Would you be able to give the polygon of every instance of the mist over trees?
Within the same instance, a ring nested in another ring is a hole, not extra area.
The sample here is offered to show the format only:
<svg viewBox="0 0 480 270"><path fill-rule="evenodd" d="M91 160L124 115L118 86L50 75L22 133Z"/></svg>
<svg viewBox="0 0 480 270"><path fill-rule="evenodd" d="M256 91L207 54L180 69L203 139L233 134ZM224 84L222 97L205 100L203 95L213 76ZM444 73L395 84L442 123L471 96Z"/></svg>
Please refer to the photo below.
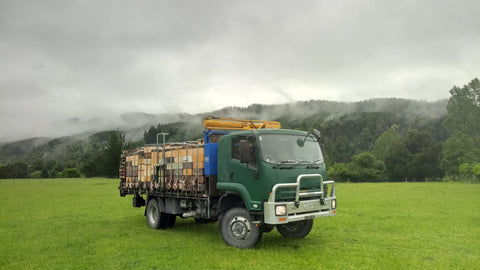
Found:
<svg viewBox="0 0 480 270"><path fill-rule="evenodd" d="M155 127L151 126L148 131L145 131L143 137L143 142L146 144L156 144L158 138L158 143L162 143L163 139L162 137L157 138L157 134L162 133L166 133L170 134L165 138L169 142L179 142L184 141L195 140L203 138L203 127L200 119L197 123L182 122L165 124L159 124Z"/></svg>
<svg viewBox="0 0 480 270"><path fill-rule="evenodd" d="M122 151L125 147L125 135L118 131L109 131L105 132L101 132L90 136L88 148L85 155L85 162L80 166L83 173L88 177L101 176L111 178L118 178L120 163L120 156Z"/></svg>
<svg viewBox="0 0 480 270"><path fill-rule="evenodd" d="M118 131L105 131L92 134L90 136L68 137L58 138L51 140L44 144L32 148L25 152L19 151L14 155L6 155L0 151L2 159L7 159L11 162L0 166L0 178L55 178L60 177L65 178L80 177L83 175L87 177L101 176L111 178L117 178L119 173L120 153L126 147L124 135ZM6 149L18 148L9 144Z"/></svg>
<svg viewBox="0 0 480 270"><path fill-rule="evenodd" d="M326 149L326 160L329 178L339 181L361 182L404 181L429 181L450 180L480 181L480 83L477 78L462 87L454 86L450 91L451 97L447 100L430 103L426 102L402 99L377 99L351 103L312 100L278 105L267 105L253 104L247 107L229 107L209 113L194 115L191 119L181 118L181 122L169 123L156 123L143 131L142 139L126 141L125 132L117 130L92 133L52 139L38 138L0 145L0 178L48 178L59 177L98 176L114 178L118 177L119 159L122 149L132 149L147 144L157 144L157 133L168 132L167 142L196 140L203 137L202 117L210 115L239 118L273 120L281 122L282 128L296 129L310 131L317 129L321 131L323 143Z"/></svg>

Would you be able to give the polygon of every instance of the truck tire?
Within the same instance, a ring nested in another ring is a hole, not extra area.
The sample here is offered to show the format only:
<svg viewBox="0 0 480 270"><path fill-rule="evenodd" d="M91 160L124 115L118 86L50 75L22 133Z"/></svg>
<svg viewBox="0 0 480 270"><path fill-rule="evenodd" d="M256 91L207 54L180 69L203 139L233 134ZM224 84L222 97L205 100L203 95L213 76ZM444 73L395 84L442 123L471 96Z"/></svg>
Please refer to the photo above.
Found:
<svg viewBox="0 0 480 270"><path fill-rule="evenodd" d="M261 225L260 228L263 233L268 233L272 231L275 227L274 225L270 224L265 224L265 223Z"/></svg>
<svg viewBox="0 0 480 270"><path fill-rule="evenodd" d="M165 228L170 228L174 227L176 219L176 215L172 214L166 214L165 212L166 219L164 220L166 220L165 224Z"/></svg>
<svg viewBox="0 0 480 270"><path fill-rule="evenodd" d="M312 228L313 224L313 219L308 219L310 220L306 220L277 225L277 231L283 236L287 238L298 239L303 238L308 235Z"/></svg>
<svg viewBox="0 0 480 270"><path fill-rule="evenodd" d="M224 240L227 245L232 246L239 248L251 248L255 246L261 240L262 233L259 228L252 223L252 219L249 213L246 209L242 208L234 208L227 211L223 216L221 220L220 228L222 236Z"/></svg>
<svg viewBox="0 0 480 270"><path fill-rule="evenodd" d="M219 214L218 219L218 227L221 232L221 230L222 225L224 214L225 213L220 213L222 214Z"/></svg>
<svg viewBox="0 0 480 270"><path fill-rule="evenodd" d="M146 215L147 223L151 228L156 229L163 229L167 227L167 223L168 219L167 214L163 212L161 212L158 203L159 202L155 199L150 199L148 202L146 211Z"/></svg>

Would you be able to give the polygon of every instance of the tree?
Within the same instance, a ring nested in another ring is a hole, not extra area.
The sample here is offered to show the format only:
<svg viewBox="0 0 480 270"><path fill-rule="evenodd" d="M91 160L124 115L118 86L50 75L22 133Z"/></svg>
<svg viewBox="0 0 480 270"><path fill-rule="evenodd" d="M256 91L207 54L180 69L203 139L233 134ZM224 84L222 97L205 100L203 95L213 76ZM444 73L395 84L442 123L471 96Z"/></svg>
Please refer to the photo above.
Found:
<svg viewBox="0 0 480 270"><path fill-rule="evenodd" d="M371 147L373 142L375 139L368 127L364 127L366 128L363 128L358 137L358 150L364 150L362 151L370 150Z"/></svg>
<svg viewBox="0 0 480 270"><path fill-rule="evenodd" d="M353 155L357 154L363 151L372 149L372 145L375 140L395 122L395 115L388 113L373 112L369 113L357 113L347 114L338 118L332 119L320 126L315 128L321 130L324 135L326 145L328 166L332 163L339 162L345 163L350 161Z"/></svg>
<svg viewBox="0 0 480 270"><path fill-rule="evenodd" d="M385 167L383 162L376 159L372 153L368 152L363 152L352 157L352 168L355 178L358 182L362 182L366 181L370 182L379 182L384 180L384 173Z"/></svg>
<svg viewBox="0 0 480 270"><path fill-rule="evenodd" d="M36 159L32 164L30 168L31 170L32 171L42 171L44 169L45 165L44 160L39 158L40 159Z"/></svg>
<svg viewBox="0 0 480 270"><path fill-rule="evenodd" d="M480 160L478 160L479 149L474 146L474 140L469 136L461 131L457 130L444 144L441 159L441 166L448 176L453 176L459 175L459 168L460 164L465 163L473 163Z"/></svg>
<svg viewBox="0 0 480 270"><path fill-rule="evenodd" d="M411 177L418 179L424 180L428 178L437 178L443 175L440 165L440 160L442 149L441 143L436 142L432 135L426 131L409 130L405 138L405 144L411 155L411 159L410 164L411 168Z"/></svg>
<svg viewBox="0 0 480 270"><path fill-rule="evenodd" d="M435 141L432 135L427 131L409 130L401 139L393 144L388 151L385 160L385 164L387 173L392 180L401 180L407 178L424 181L428 178L440 178L443 174L440 165L440 157L442 150L441 144Z"/></svg>
<svg viewBox="0 0 480 270"><path fill-rule="evenodd" d="M151 126L149 130L144 132L144 140L147 144L150 143L155 143L156 141L156 134L160 132L153 126Z"/></svg>
<svg viewBox="0 0 480 270"><path fill-rule="evenodd" d="M29 174L27 165L21 162L18 162L14 164L9 164L1 166L0 167L0 179L4 179L23 178L28 178Z"/></svg>
<svg viewBox="0 0 480 270"><path fill-rule="evenodd" d="M384 173L385 168L383 162L376 159L374 155L369 152L362 152L352 157L352 162L346 164L344 163L337 163L332 166L328 169L328 173L330 178L340 181L365 182L379 182L385 180Z"/></svg>
<svg viewBox="0 0 480 270"><path fill-rule="evenodd" d="M2 164L0 164L0 179L4 179L13 178L15 177L11 176L12 174L11 165L7 164L6 165Z"/></svg>
<svg viewBox="0 0 480 270"><path fill-rule="evenodd" d="M119 174L120 161L120 157L123 149L125 138L124 134L117 131L113 131L110 135L107 144L106 148L103 155L104 157L104 163L106 176L112 178L118 178Z"/></svg>
<svg viewBox="0 0 480 270"><path fill-rule="evenodd" d="M400 140L400 136L397 132L398 126L396 125L392 125L389 129L380 135L380 136L374 143L373 150L372 152L377 159L384 161L388 151L393 144L395 142L399 140Z"/></svg>
<svg viewBox="0 0 480 270"><path fill-rule="evenodd" d="M399 140L394 142L387 152L385 157L385 161L386 172L391 181L400 181L411 175L410 172L409 162L411 159L411 154L407 148L402 140Z"/></svg>
<svg viewBox="0 0 480 270"><path fill-rule="evenodd" d="M81 167L81 171L86 177L105 176L102 172L102 156L100 152L96 153L92 153L90 156L89 154L88 160L84 163L83 163Z"/></svg>
<svg viewBox="0 0 480 270"><path fill-rule="evenodd" d="M461 164L460 164L458 169L461 177L465 179L472 179L474 176L473 170L472 170L474 165L469 163L463 163Z"/></svg>
<svg viewBox="0 0 480 270"><path fill-rule="evenodd" d="M480 163L477 163L473 166L472 171L477 180L480 180Z"/></svg>
<svg viewBox="0 0 480 270"><path fill-rule="evenodd" d="M76 168L66 168L62 173L62 177L65 178L77 178L81 177L81 175L80 171Z"/></svg>
<svg viewBox="0 0 480 270"><path fill-rule="evenodd" d="M347 164L343 163L335 163L335 164L329 167L327 173L329 177L329 179L334 179L337 181L350 181L348 180L352 178L352 176L351 172Z"/></svg>
<svg viewBox="0 0 480 270"><path fill-rule="evenodd" d="M125 135L118 131L111 131L107 132L103 132L100 134L95 134L90 140L90 148L87 152L88 158L81 168L82 171L87 177L100 176L112 178L117 178L119 173L120 160L120 156L124 146Z"/></svg>
<svg viewBox="0 0 480 270"><path fill-rule="evenodd" d="M48 170L45 168L43 168L41 172L41 178L49 178L50 175L49 174Z"/></svg>
<svg viewBox="0 0 480 270"><path fill-rule="evenodd" d="M466 134L472 136L480 134L480 82L477 77L468 84L461 88L454 86L450 91L451 96L449 99L447 106L447 116L443 123L450 133L453 133L457 130L461 131Z"/></svg>
<svg viewBox="0 0 480 270"><path fill-rule="evenodd" d="M21 162L18 162L14 164L15 178L28 178L29 174L27 165Z"/></svg>
<svg viewBox="0 0 480 270"><path fill-rule="evenodd" d="M30 174L30 178L35 178L37 179L42 178L41 173L43 172L39 171L35 171Z"/></svg>

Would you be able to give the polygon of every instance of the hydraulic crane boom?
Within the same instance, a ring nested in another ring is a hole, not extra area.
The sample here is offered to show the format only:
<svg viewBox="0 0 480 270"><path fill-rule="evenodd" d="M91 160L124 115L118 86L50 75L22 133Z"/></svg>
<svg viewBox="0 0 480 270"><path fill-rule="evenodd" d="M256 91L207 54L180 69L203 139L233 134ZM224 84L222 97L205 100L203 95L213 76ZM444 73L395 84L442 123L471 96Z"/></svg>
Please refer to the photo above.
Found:
<svg viewBox="0 0 480 270"><path fill-rule="evenodd" d="M280 122L274 121L253 120L229 118L213 117L210 116L203 119L203 126L208 129L215 130L238 130L261 129L280 129L281 127Z"/></svg>

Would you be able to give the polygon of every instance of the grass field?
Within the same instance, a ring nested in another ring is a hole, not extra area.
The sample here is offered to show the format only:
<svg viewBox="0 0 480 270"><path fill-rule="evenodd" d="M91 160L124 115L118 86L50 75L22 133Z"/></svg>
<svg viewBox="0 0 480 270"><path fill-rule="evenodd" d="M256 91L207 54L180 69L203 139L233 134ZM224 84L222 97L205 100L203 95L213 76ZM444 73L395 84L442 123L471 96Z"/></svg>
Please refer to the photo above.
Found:
<svg viewBox="0 0 480 270"><path fill-rule="evenodd" d="M118 180L96 179L14 180L0 180L0 269L328 269L474 269L480 266L480 185L460 183L417 183L337 184L338 212L336 217L316 219L312 232L303 240L284 240L276 230L264 235L259 245L254 249L242 250L226 246L222 239L217 224L196 224L193 219L178 219L174 228L166 231L149 229L143 215L144 208L139 209L131 207L131 197L120 198L117 190Z"/></svg>

